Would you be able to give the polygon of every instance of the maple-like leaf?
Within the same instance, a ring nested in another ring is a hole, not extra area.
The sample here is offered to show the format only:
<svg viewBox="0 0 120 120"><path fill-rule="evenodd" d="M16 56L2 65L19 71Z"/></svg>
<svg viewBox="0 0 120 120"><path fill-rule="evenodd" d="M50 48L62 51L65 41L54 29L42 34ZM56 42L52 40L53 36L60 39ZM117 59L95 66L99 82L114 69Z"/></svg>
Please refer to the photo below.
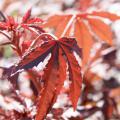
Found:
<svg viewBox="0 0 120 120"><path fill-rule="evenodd" d="M120 16L118 16L114 14L107 12L102 11L100 12L85 13L71 14L58 14L51 16L44 22L42 26L45 28L46 27L50 28L54 28L55 32L55 34L58 38L62 36L63 37L69 37L71 36L76 38L78 42L78 45L83 48L83 67L89 60L90 62L90 51L92 47L95 42L96 38L98 38L98 42L100 39L101 41L106 43L110 45L113 45L113 34L110 27L102 20L104 18L109 20L113 22L116 20L120 19Z"/></svg>
<svg viewBox="0 0 120 120"><path fill-rule="evenodd" d="M44 85L43 89L40 94L38 101L38 111L36 116L36 120L42 120L49 111L52 106L56 100L59 93L66 79L66 72L68 69L69 75L69 79L71 83L70 86L69 96L73 105L74 109L76 109L77 103L80 96L81 90L82 79L81 72L81 68L79 64L78 63L77 59L74 54L74 51L80 58L81 54L81 50L77 45L77 43L74 38L65 38L65 37L58 40L51 40L45 41L40 45L36 47L27 54L23 56L22 60L12 69L11 77L15 75L18 72L23 69L27 70L36 66L41 62L50 54L51 54L51 56L48 62L46 67L44 69L43 81ZM67 66L66 64L68 64L68 68Z"/></svg>
<svg viewBox="0 0 120 120"><path fill-rule="evenodd" d="M32 9L31 8L29 9L28 10L22 18L21 25L20 23L21 27L23 27L25 29L30 30L28 31L34 32L34 30L30 28L34 28L35 30L37 27L37 31L38 29L40 33L45 31L42 29L41 30L41 26L40 28L38 24L37 26L35 25L39 23L40 25L43 21L43 20L37 17L36 19L36 17L32 17L31 14Z"/></svg>
<svg viewBox="0 0 120 120"><path fill-rule="evenodd" d="M42 22L43 21L39 18L35 18L31 17L31 10L30 8L24 16L23 15L22 21L19 22L14 19L14 17L9 16L5 17L2 13L3 12L0 12L0 16L1 14L3 18L4 17L5 20L1 20L0 23L0 33L4 35L9 41L3 43L0 45L5 45L9 44L12 45L13 50L16 51L19 56L23 56L22 55L26 50L32 42L32 40L29 40L28 42L27 34L30 30L31 34L32 35L28 35L30 36L29 39L31 39L35 38L35 36L45 32L38 24L38 23L41 24ZM21 39L25 38L24 39L24 40Z"/></svg>
<svg viewBox="0 0 120 120"><path fill-rule="evenodd" d="M31 10L30 8L22 18L22 21L20 22L15 21L15 19L14 18L10 16L6 17L2 14L2 12L0 12L2 16L4 16L4 19L6 20L1 20L0 23L0 30L5 30L14 31L19 28L21 27L30 31L35 32L31 29L32 27L33 26L34 26L39 23L40 24L44 21L43 20L37 17L38 18L35 18L31 17ZM39 31L41 29L41 33L43 30L39 27L39 25L37 25L37 28L40 28ZM36 29L36 27L33 28Z"/></svg>
<svg viewBox="0 0 120 120"><path fill-rule="evenodd" d="M6 21L0 21L0 30L9 30L7 31L15 30L17 28L18 24L19 23L15 22L14 18L10 16L9 15L6 19Z"/></svg>

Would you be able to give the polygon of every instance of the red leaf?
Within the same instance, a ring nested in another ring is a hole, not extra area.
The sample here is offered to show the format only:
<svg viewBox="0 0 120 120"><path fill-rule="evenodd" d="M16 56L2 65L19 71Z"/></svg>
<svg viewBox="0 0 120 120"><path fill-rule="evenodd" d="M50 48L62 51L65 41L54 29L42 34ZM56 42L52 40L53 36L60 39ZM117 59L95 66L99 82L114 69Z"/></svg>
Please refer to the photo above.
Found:
<svg viewBox="0 0 120 120"><path fill-rule="evenodd" d="M97 16L109 19L109 20L114 21L120 19L120 16L118 16L115 14L108 12L103 11L97 12L95 11L91 14L89 15Z"/></svg>
<svg viewBox="0 0 120 120"><path fill-rule="evenodd" d="M56 28L58 25L60 21L61 23L62 17L63 16L57 15L52 15L54 16L50 16L46 22L44 22L42 26L45 27L51 27Z"/></svg>
<svg viewBox="0 0 120 120"><path fill-rule="evenodd" d="M30 8L23 17L22 19L22 23L26 23L27 21L31 16L31 8Z"/></svg>
<svg viewBox="0 0 120 120"><path fill-rule="evenodd" d="M64 18L58 25L55 32L55 35L60 38L67 25L67 24L69 21L71 17L72 16L68 16L64 17ZM62 27L61 28L61 26L62 26Z"/></svg>
<svg viewBox="0 0 120 120"><path fill-rule="evenodd" d="M92 13L75 14L77 15L74 18L72 14L58 15L54 15L50 17L49 18L43 25L43 27L47 27L52 28L55 30L55 33L59 38L60 36L65 37L63 36L71 37L71 32L73 33L73 37L76 37L78 42L79 46L83 48L83 64L84 64L88 63L90 55L90 51L92 47L93 43L95 43L96 42L92 40L95 39L91 37L93 37L97 38L92 33L89 28L91 27L92 29L100 39L101 40L103 40L110 45L112 45L112 33L109 26L106 24L101 20L98 18L97 20L94 18L99 16L103 18L108 18L106 19L114 21L120 19L120 16L118 16L114 14L106 12L94 12ZM87 24L84 22L90 22L89 18L88 17L93 20L93 21L88 27ZM105 27L104 31L102 28L104 28ZM73 19L72 20L72 21L69 20ZM93 26L94 23L94 28ZM94 21L95 20L95 23Z"/></svg>
<svg viewBox="0 0 120 120"><path fill-rule="evenodd" d="M70 89L70 98L72 102L72 104L74 108L75 109L76 109L77 103L81 93L81 89L82 85L81 87L82 83L81 85L82 81L82 77L80 72L81 70L78 63L73 54L71 51L72 50L67 49L66 47L62 46L63 50L64 51L67 58L68 64L69 78L71 82Z"/></svg>
<svg viewBox="0 0 120 120"><path fill-rule="evenodd" d="M45 69L45 73L44 80L45 84L44 82L45 85L44 88L39 97L38 105L37 107L37 111L36 120L42 120L44 119L46 115L49 111L53 104L53 102L55 95L56 89L55 89L57 84L58 74L58 66L55 65L54 62L55 59L54 56L52 56L47 66L47 69Z"/></svg>
<svg viewBox="0 0 120 120"><path fill-rule="evenodd" d="M49 41L45 42L44 44L40 45L35 48L29 53L27 55L23 56L23 58L19 64L17 68L18 69L24 69L22 68L27 69L37 65L39 62L44 60L46 56L50 53L53 48L55 44L55 42L53 41L47 42Z"/></svg>
<svg viewBox="0 0 120 120"><path fill-rule="evenodd" d="M100 20L99 19L95 19L91 18L93 19L89 19L89 22L92 29L96 34L99 38L100 36L100 39L111 45L112 45L112 40L113 36L112 35L112 31L111 31L109 26Z"/></svg>
<svg viewBox="0 0 120 120"><path fill-rule="evenodd" d="M79 27L81 29L78 29L78 32L76 28L75 35L78 40L79 38L78 45L81 46L83 49L83 67L84 67L86 63L90 60L90 51L92 47L93 43L94 42L92 37L87 26L83 21L79 20L77 20L76 23L76 27Z"/></svg>
<svg viewBox="0 0 120 120"><path fill-rule="evenodd" d="M30 24L41 23L43 22L43 20L39 18L29 18L31 19L27 20L27 24Z"/></svg>
<svg viewBox="0 0 120 120"><path fill-rule="evenodd" d="M67 72L66 67L67 69L65 58L63 57L65 57L62 50L60 48L59 51L59 59L58 57L59 61L59 78L60 78L58 82L59 83L56 88L56 91L58 95L60 91L63 86L64 82L66 79L66 70Z"/></svg>
<svg viewBox="0 0 120 120"><path fill-rule="evenodd" d="M40 97L38 101L38 110L36 118L36 120L42 120L50 110L56 99L63 85L66 78L66 61L68 64L69 78L71 82L70 96L74 109L75 109L80 95L82 81L80 80L82 79L81 74L81 70L79 65L74 55L73 56L73 52L75 52L81 56L80 53L82 52L80 52L76 42L75 39L71 38L62 38L58 40L51 40L43 43L42 45L38 46L29 53L23 56L22 60L13 68L11 76L15 75L19 70L24 69L26 70L34 67L35 66L36 66L45 59L47 55L51 53L52 55L44 71L43 80L44 84L43 88L44 88L42 92L40 93Z"/></svg>
<svg viewBox="0 0 120 120"><path fill-rule="evenodd" d="M22 53L24 53L29 47L31 43L31 41L23 41L22 46Z"/></svg>

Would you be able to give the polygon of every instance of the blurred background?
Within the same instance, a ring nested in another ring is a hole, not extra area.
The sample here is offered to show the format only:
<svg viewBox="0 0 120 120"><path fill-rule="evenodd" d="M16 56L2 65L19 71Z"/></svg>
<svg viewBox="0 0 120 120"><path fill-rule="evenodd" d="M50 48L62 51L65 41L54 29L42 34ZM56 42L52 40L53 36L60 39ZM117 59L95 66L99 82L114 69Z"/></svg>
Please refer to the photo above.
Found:
<svg viewBox="0 0 120 120"><path fill-rule="evenodd" d="M78 104L77 110L73 111L71 104L67 95L67 83L66 83L62 93L59 96L57 101L48 115L46 119L49 120L120 120L120 20L115 21L111 24L109 21L105 20L106 23L110 23L111 28L114 33L114 42L115 46L111 47L104 44L102 49L98 58L92 66L89 71L86 72L84 77L83 84L83 91ZM90 13L93 11L105 11L116 14L120 16L120 0L0 0L0 9L4 14L6 16L13 16L17 19L21 18L26 12L30 8L32 8L32 17L36 16L42 18L43 20L47 19L50 15L57 13L71 13L75 11L79 11L80 13L84 13L88 12ZM2 76L5 71L5 67L10 67L20 59L13 50L9 44L4 46L0 46L0 104L0 120L6 120L3 116L3 110L5 110L7 115L12 109L19 112L24 110L24 106L21 103L22 99L27 105L28 111L33 111L33 117L34 115L34 104L35 97L31 83L28 79L32 79L25 71L20 74L18 79L19 91L14 91L9 81L6 79L3 80ZM0 45L4 42L6 38L0 34ZM16 98L16 94L18 94L19 98ZM32 119L25 119L19 120L30 120ZM2 19L0 16L0 20Z"/></svg>

